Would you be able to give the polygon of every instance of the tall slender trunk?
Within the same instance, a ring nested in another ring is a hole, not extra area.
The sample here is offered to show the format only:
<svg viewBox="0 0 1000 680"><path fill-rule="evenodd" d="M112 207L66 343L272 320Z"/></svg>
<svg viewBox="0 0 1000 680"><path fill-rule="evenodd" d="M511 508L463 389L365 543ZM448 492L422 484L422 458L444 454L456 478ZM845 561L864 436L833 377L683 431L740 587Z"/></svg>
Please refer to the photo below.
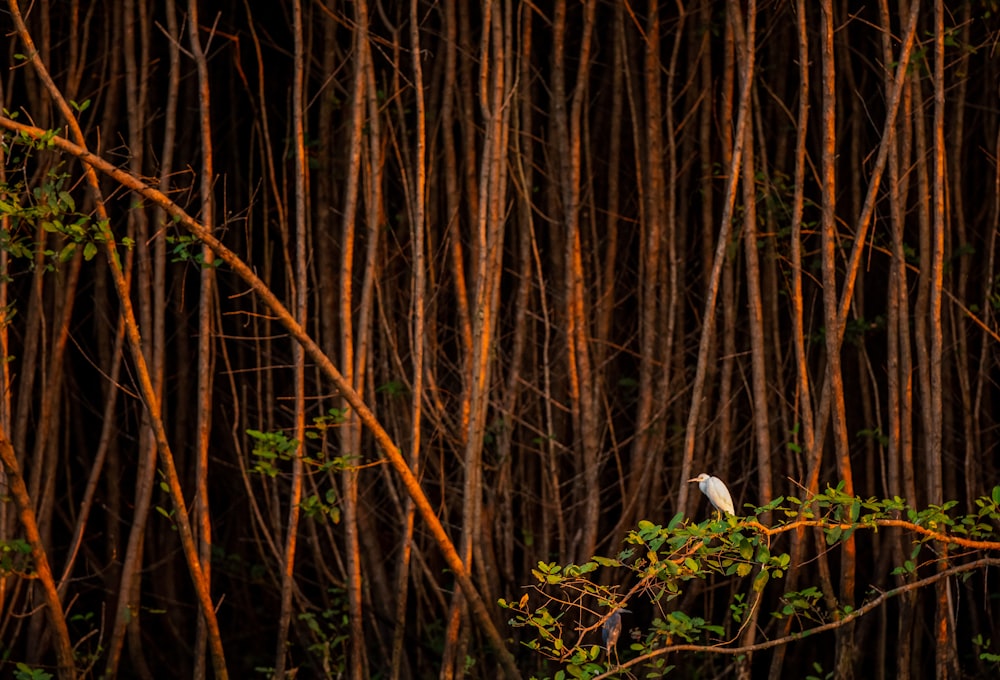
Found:
<svg viewBox="0 0 1000 680"><path fill-rule="evenodd" d="M294 165L295 221L294 239L295 249L293 270L289 274L293 279L291 287L295 319L302 327L307 325L308 296L307 275L308 221L307 164L305 144L304 100L305 96L305 37L302 2L295 0L293 4L293 82L291 91ZM276 654L275 678L285 678L285 647L292 614L292 592L295 587L295 567L300 526L300 510L303 487L305 444L305 397L306 383L304 350L299 343L293 343L294 437L296 444L293 458L287 510L288 516L281 565L281 602L278 626L278 648Z"/></svg>
<svg viewBox="0 0 1000 680"><path fill-rule="evenodd" d="M943 0L936 0L934 4L934 32L933 85L934 96L933 139L933 175L932 202L933 206L929 303L930 348L929 363L929 382L930 420L924 424L928 431L927 472L928 503L939 504L944 503L943 434L942 370L943 348L942 301L943 297L946 219L947 160L945 144L945 45L946 35ZM940 680L958 676L954 615L951 604L951 580L943 579L936 584L935 675ZM948 569L947 544L936 566L939 572Z"/></svg>
<svg viewBox="0 0 1000 680"><path fill-rule="evenodd" d="M198 553L207 588L211 589L211 557L212 531L209 501L209 475L208 462L212 422L214 350L214 321L215 285L214 253L203 244L198 311L197 373L197 396L194 474L196 494L193 511L198 540ZM202 159L200 175L201 222L210 233L214 231L214 150L212 138L211 95L207 58L202 43L198 11L198 0L188 0L188 26L190 47L197 68L201 155ZM196 627L194 674L196 680L206 678L207 666L205 655L208 633L204 617L198 617Z"/></svg>
<svg viewBox="0 0 1000 680"><path fill-rule="evenodd" d="M425 298L427 286L425 254L426 122L418 0L411 0L409 14L414 93L416 106L416 137L411 180L412 191L409 208L410 212L412 255L411 273L412 363L412 395L408 463L416 476L420 476L420 456L422 409L424 389ZM395 626L392 648L392 679L396 679L403 666L402 657L406 620L411 553L413 548L413 531L416 508L412 498L406 497L399 559L397 564Z"/></svg>
<svg viewBox="0 0 1000 680"><path fill-rule="evenodd" d="M754 74L754 50L748 50L740 77L741 85L732 158L727 170L728 176L719 232L717 237L708 289L706 293L704 324L701 331L695 375L691 390L691 407L686 425L677 506L680 512L687 514L690 488L687 479L691 477L694 461L695 444L702 406L709 353L715 332L715 316L723 265L727 255L737 186L741 172L746 127L750 125L752 85ZM746 26L750 26L756 23L756 0L750 0L746 14ZM739 16L738 7L732 4L729 10L732 16ZM746 35L752 35L752 31L747 31Z"/></svg>
<svg viewBox="0 0 1000 680"><path fill-rule="evenodd" d="M826 384L832 404L832 420L834 445L840 478L844 484L844 493L853 494L853 481L841 366L841 322L838 313L836 195L836 74L834 60L834 13L832 0L823 0L821 7L822 20L820 57L822 66L821 93L822 111L821 126L823 139L820 170L821 202L820 230L821 236L823 300L826 335ZM854 604L855 548L853 538L843 542L838 606ZM853 623L837 630L836 677L846 679L853 677Z"/></svg>
<svg viewBox="0 0 1000 680"><path fill-rule="evenodd" d="M804 328L803 256L803 227L804 183L806 164L806 140L808 129L810 90L810 67L806 0L796 0L796 33L798 40L799 81L793 180L794 188L791 211L791 293L792 339L796 385L794 407L798 416L797 423L801 425L801 437L795 443L807 458L811 458L815 440L813 401L806 348L807 344ZM800 527L792 537L790 568L787 589L794 591L800 578L802 561L806 546L806 530ZM783 646L775 650L768 676L773 680L781 677L787 648ZM785 635L790 631L792 623L789 617L781 628Z"/></svg>
<svg viewBox="0 0 1000 680"><path fill-rule="evenodd" d="M482 460L483 438L489 404L490 376L499 306L501 263L504 244L504 214L506 199L508 138L510 126L510 108L507 96L513 79L512 56L508 51L510 44L506 37L512 29L512 10L509 2L489 2L483 9L479 104L485 124L485 139L479 173L478 216L475 224L473 280L472 357L464 383L469 395L469 422L463 440L462 536L458 551L467 569L471 569L482 540L483 470ZM462 672L465 657L457 652L465 647L468 632L461 633L467 594L457 591L451 601L441 678L453 677Z"/></svg>
<svg viewBox="0 0 1000 680"><path fill-rule="evenodd" d="M643 144L637 146L637 161L642 167L642 183L639 199L642 203L641 237L643 244L640 261L639 344L640 350L639 383L632 481L629 492L640 511L649 509L653 462L663 455L656 444L660 439L655 409L662 404L657 397L662 356L659 347L662 339L658 316L662 266L661 257L666 226L664 211L665 178L663 164L662 100L660 46L660 8L658 0L649 0L643 64L644 117L637 117L633 124Z"/></svg>
<svg viewBox="0 0 1000 680"><path fill-rule="evenodd" d="M25 483L15 454L4 430L0 429L0 460L3 464L21 523L24 528L31 551L34 567L40 580L45 604L45 613L55 637L54 643L60 680L71 680L77 676L72 645L64 612L60 602L47 554L39 533L32 502Z"/></svg>

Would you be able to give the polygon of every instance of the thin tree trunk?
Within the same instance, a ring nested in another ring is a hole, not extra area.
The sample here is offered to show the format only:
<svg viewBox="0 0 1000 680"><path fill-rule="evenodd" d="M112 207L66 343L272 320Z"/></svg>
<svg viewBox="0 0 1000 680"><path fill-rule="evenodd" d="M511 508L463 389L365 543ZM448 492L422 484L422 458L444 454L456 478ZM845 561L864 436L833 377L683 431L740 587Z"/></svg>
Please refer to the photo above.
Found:
<svg viewBox="0 0 1000 680"><path fill-rule="evenodd" d="M945 29L943 0L936 0L934 4L934 66L933 81L934 93L933 156L934 160L933 203L929 309L930 343L929 374L930 421L924 424L928 431L928 454L927 476L928 502L932 504L944 503L943 438L942 367L943 353L942 300L943 296L946 218L947 159L944 136L945 116ZM957 676L957 654L949 579L943 579L936 584L935 675L940 680ZM936 566L939 572L948 569L947 544Z"/></svg>
<svg viewBox="0 0 1000 680"><path fill-rule="evenodd" d="M822 66L822 146L820 178L822 200L819 230L822 237L822 273L824 317L826 332L826 384L832 404L833 424L833 436L840 478L844 485L844 493L853 495L853 483L840 356L842 325L838 313L836 245L836 127L836 77L834 61L834 17L832 0L823 0L821 7L822 22L820 55ZM838 606L854 605L855 553L853 537L842 543L841 573ZM849 624L837 631L835 677L845 680L853 677L853 625Z"/></svg>
<svg viewBox="0 0 1000 680"><path fill-rule="evenodd" d="M303 328L307 323L308 294L307 279L307 175L308 171L305 146L304 97L305 42L302 3L298 0L293 1L293 30L294 52L293 81L291 93L292 103L293 148L295 161L294 178L295 208L295 265L290 276L294 276L292 287L296 320ZM285 678L285 649L292 612L292 595L294 584L304 470L303 463L305 440L305 352L299 343L293 343L294 404L294 429L296 446L292 461L291 485L288 501L288 517L281 563L281 603L278 626L278 646L276 655L275 678Z"/></svg>
<svg viewBox="0 0 1000 680"><path fill-rule="evenodd" d="M654 428L655 408L660 404L657 398L660 331L658 319L662 243L665 225L663 217L664 175L662 160L663 155L662 110L659 3L655 0L649 0L643 63L644 116L634 116L635 135L642 143L637 145L637 163L641 164L641 188L639 198L642 204L640 237L643 243L639 265L641 279L639 305L639 387L636 421L636 437L633 449L633 482L629 491L640 512L648 508L654 458L662 455L654 444L658 439Z"/></svg>
<svg viewBox="0 0 1000 680"><path fill-rule="evenodd" d="M580 562L587 560L596 550L600 504L592 500L600 497L599 474L598 387L594 378L588 339L591 335L584 282L583 241L580 226L580 189L582 170L581 146L582 140L582 110L590 68L591 40L595 22L596 0L588 0L583 7L584 15L576 81L570 100L568 115L564 120L565 83L554 81L554 94L559 100L555 107L556 127L561 139L561 194L565 226L565 288L569 374L575 387L571 397L575 436L579 442L577 451L581 461L578 494L582 502L583 514L579 521L580 531L574 558ZM558 50L554 75L563 73L562 50ZM560 11L557 4L556 21L559 22ZM566 20L564 6L561 20Z"/></svg>
<svg viewBox="0 0 1000 680"><path fill-rule="evenodd" d="M20 471L16 456L5 431L0 428L0 460L4 466L9 487L17 508L20 521L24 528L31 551L34 567L41 583L45 605L45 612L55 638L54 642L58 665L58 676L60 680L71 680L77 677L73 650L66 621L45 549L39 533L32 502Z"/></svg>
<svg viewBox="0 0 1000 680"><path fill-rule="evenodd" d="M424 235L426 176L426 118L418 4L417 0L411 0L409 14L414 93L416 106L416 129L415 156L413 163L410 215L412 251L411 301L412 335L412 390L410 446L408 462L415 476L420 476L420 456L424 366L426 273ZM402 657L406 620L411 553L413 548L413 531L416 508L412 498L406 497L400 555L397 565L395 627L392 645L391 677L395 680L403 668Z"/></svg>
<svg viewBox="0 0 1000 680"><path fill-rule="evenodd" d="M139 676L145 679L152 677L141 646L141 611L140 604L141 576L146 530L154 486L156 445L148 418L143 418L140 428L139 441L143 451L136 481L134 511L121 572L115 616L109 646L108 669L117 668L124 643L129 638L129 657ZM125 95L128 106L129 145L135 151L129 163L132 173L141 173L144 147L143 120L145 86L140 87L139 80L146 81L136 65L136 6L134 0L124 3L122 14L124 51ZM138 296L140 322L145 329L151 324L150 290L151 286L148 251L148 231L145 211L140 207L129 211L129 236L138 238ZM151 347L146 343L146 361L151 359Z"/></svg>
<svg viewBox="0 0 1000 680"><path fill-rule="evenodd" d="M719 452L718 463L713 464L721 478L731 480L733 440L737 417L734 402L734 376L736 372L737 356L736 340L738 319L737 309L739 293L736 281L737 258L726 256L721 275L722 332L718 395L719 412L716 448ZM723 28L724 73L719 95L722 126L720 137L721 155L723 166L738 171L732 164L734 149L734 94L736 75L736 54L735 21L725 20ZM713 268L712 250L715 227L715 223L706 223L703 228L705 232L704 254L707 258L704 271L711 272ZM709 344L709 367L717 364L720 359L714 359L720 354L718 334L714 335ZM702 429L708 421L709 415L705 413L699 417ZM727 5L727 14L733 5ZM706 382L711 373L707 371ZM701 469L709 465L706 461ZM706 396L702 401L709 403Z"/></svg>
<svg viewBox="0 0 1000 680"><path fill-rule="evenodd" d="M888 341L890 430L889 435L890 493L901 494L912 503L916 502L914 482L912 432L912 372L909 304L906 255L904 249L904 216L906 211L903 199L907 194L908 176L900 170L908 166L910 154L910 91L908 74L897 72L894 77L887 71L886 83L888 88L901 78L905 84L903 98L902 134L896 135L889 161L890 224L892 249L888 311ZM897 627L899 639L896 655L896 665L900 680L910 680L914 627L909 623L914 617L916 600L914 594L903 594L900 605L900 619ZM880 11L883 27L883 52L886 65L892 61L890 11L887 0L880 2ZM893 541L897 562L903 562L908 551L907 540L901 531ZM899 575L897 582L902 583L912 576Z"/></svg>
<svg viewBox="0 0 1000 680"><path fill-rule="evenodd" d="M762 500L772 499L771 480L771 453L765 360L766 347L764 333L763 304L760 291L761 274L759 261L756 198L757 191L753 125L747 124L744 129L744 155L742 167L743 213L743 236L749 312L749 334L752 370L752 410L757 451L758 492ZM756 50L754 16L749 17L744 31L738 5L733 5L731 19L740 61L752 60L750 53ZM755 592L752 596L747 625L741 638L741 644L752 645L756 637L761 592ZM738 666L738 678L749 680L752 673L752 655L748 655ZM761 521L766 524L770 521L767 516L762 516Z"/></svg>
<svg viewBox="0 0 1000 680"><path fill-rule="evenodd" d="M686 481L691 477L694 461L695 443L705 387L705 380L710 349L715 331L715 314L722 268L727 256L737 184L743 160L746 127L750 124L752 84L754 76L754 50L748 50L741 74L741 86L732 158L727 171L729 175L727 183L720 226L705 303L704 322L700 337L696 370L691 392L691 406L686 426L677 505L679 511L686 515L688 511L688 495L691 485ZM749 0L746 16L747 28L756 24L756 0ZM734 16L739 14L734 4L730 10ZM747 30L745 35L752 36L753 30Z"/></svg>
<svg viewBox="0 0 1000 680"><path fill-rule="evenodd" d="M477 311L472 320L472 359L465 382L469 396L469 418L462 455L464 466L462 517L463 532L459 552L466 569L471 571L474 555L482 538L482 459L483 437L489 403L490 375L499 304L500 259L503 252L503 217L506 189L506 158L510 116L507 97L511 81L509 43L504 37L511 31L510 5L493 1L484 7L482 57L484 64L480 85L480 107L487 127L479 174L478 217L476 222L473 307ZM449 678L461 673L465 660L458 652L465 644L461 632L468 593L456 591L450 606L441 678Z"/></svg>
<svg viewBox="0 0 1000 680"><path fill-rule="evenodd" d="M341 231L342 255L340 279L341 364L345 369L344 380L358 391L363 385L356 374L355 358L354 303L353 293L355 226L359 178L361 167L361 125L368 107L368 122L371 138L368 142L374 156L380 144L378 110L371 102L375 95L368 90L374 86L371 70L368 28L368 13L366 3L356 3L355 16L358 26L355 36L356 69L353 108L354 134L352 138L351 168ZM354 680L364 677L365 651L363 621L362 571L359 539L358 470L352 465L345 467L342 475L348 606L350 629L348 675ZM356 414L352 413L343 427L339 429L341 449L350 456L359 455L360 427ZM377 164L370 169L374 172L378 170Z"/></svg>
<svg viewBox="0 0 1000 680"><path fill-rule="evenodd" d="M214 357L213 342L213 327L215 292L214 253L206 246L201 246L202 264L200 274L197 356L197 393L195 449L195 485L196 493L193 511L198 541L199 558L207 589L211 587L211 555L212 533L209 499L209 478L208 461L212 422L212 402ZM214 174L210 87L208 64L201 40L197 0L188 0L188 24L189 42L197 70L200 132L200 146L202 159L200 176L201 222L210 233L214 231ZM208 633L204 617L197 617L194 647L194 680L203 680L206 676L206 661L205 654Z"/></svg>
<svg viewBox="0 0 1000 680"><path fill-rule="evenodd" d="M790 245L792 270L791 275L792 340L796 376L795 408L801 428L800 448L807 458L811 458L815 440L813 403L804 329L803 265L802 260L803 247L802 220L804 202L806 158L806 141L808 130L810 83L810 70L806 0L796 0L796 31L798 43L799 84L793 183L794 188L791 211L791 230ZM790 568L787 589L794 591L800 578L801 566L806 546L807 535L805 529L798 529L792 537ZM787 647L781 646L774 651L768 676L773 680L781 677ZM790 631L792 622L789 616L781 627L784 635Z"/></svg>

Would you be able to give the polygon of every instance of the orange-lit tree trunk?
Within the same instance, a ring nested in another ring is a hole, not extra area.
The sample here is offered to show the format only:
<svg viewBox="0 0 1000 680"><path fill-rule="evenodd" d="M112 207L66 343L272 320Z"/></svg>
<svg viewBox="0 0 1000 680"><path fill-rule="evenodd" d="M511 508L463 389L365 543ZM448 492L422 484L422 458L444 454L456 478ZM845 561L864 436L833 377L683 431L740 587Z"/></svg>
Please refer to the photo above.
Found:
<svg viewBox="0 0 1000 680"><path fill-rule="evenodd" d="M196 425L194 472L196 493L193 510L195 528L198 538L199 557L207 588L211 589L212 530L209 503L209 472L208 463L212 423L214 355L215 280L214 253L206 246L202 246L198 316ZM198 73L198 89L201 155L202 159L200 175L201 221L209 232L214 231L214 157L211 96L207 58L202 43L197 0L188 0L188 20L189 42ZM208 633L203 616L197 618L194 665L195 680L202 680L207 673L205 654Z"/></svg>
<svg viewBox="0 0 1000 680"><path fill-rule="evenodd" d="M945 145L945 48L946 32L943 0L934 0L933 112L933 175L929 286L929 384L925 393L929 399L929 418L924 425L928 432L927 471L928 503L939 504L944 503L943 428L944 413L942 398L942 363L944 359L944 346L942 311L944 276L947 187L947 153ZM954 615L952 605L951 581L945 578L936 584L935 676L940 680L958 676ZM947 557L948 546L944 546L942 558L937 561L938 571L945 571L949 565Z"/></svg>
<svg viewBox="0 0 1000 680"><path fill-rule="evenodd" d="M569 404L572 416L577 475L574 485L575 495L583 510L578 522L579 538L571 558L581 562L590 557L596 546L600 505L599 471L598 390L591 362L589 340L591 333L584 274L583 245L580 223L580 198L582 167L582 108L587 90L591 47L596 1L585 2L578 68L572 94L567 93L565 58L565 46L567 11L565 0L556 2L553 19L553 121L556 138L555 143L559 162L556 166L564 232L564 288Z"/></svg>
<svg viewBox="0 0 1000 680"><path fill-rule="evenodd" d="M299 325L306 326L308 305L307 264L308 237L307 233L308 197L307 183L308 173L305 145L304 101L305 97L305 41L302 2L295 0L292 6L294 54L293 58L292 109L292 145L294 160L295 227L294 232L294 268L288 275L293 278L292 290L294 315ZM279 678L285 677L285 647L292 614L292 593L295 587L295 568L300 527L300 510L303 488L305 445L305 399L306 383L304 350L299 343L293 343L292 349L294 404L293 412L295 451L293 456L283 551L281 561L280 609L279 614L275 674Z"/></svg>
<svg viewBox="0 0 1000 680"><path fill-rule="evenodd" d="M853 494L853 483L840 356L842 329L838 312L836 208L836 74L834 60L834 13L832 0L823 0L821 7L821 25L820 58L822 66L821 90L821 109L822 151L820 163L821 207L819 228L821 235L823 300L826 346L826 387L831 396L833 437L839 475L844 484L844 493ZM840 605L854 605L855 547L853 537L843 544L840 585L838 601ZM836 674L838 678L853 678L853 628L849 626L837 631Z"/></svg>
<svg viewBox="0 0 1000 680"><path fill-rule="evenodd" d="M641 295L639 305L639 384L632 474L628 497L640 512L648 508L658 460L663 456L659 437L663 403L659 393L663 354L660 348L664 339L659 323L660 295L673 292L663 290L661 276L664 271L662 253L666 226L665 209L666 179L664 175L662 64L660 56L660 6L657 0L647 2L646 38L643 42L643 79L636 84L641 84L643 114L633 115L633 120L639 193L642 248L639 263Z"/></svg>
<svg viewBox="0 0 1000 680"><path fill-rule="evenodd" d="M887 322L888 484L889 491L913 499L912 442L912 372L910 356L909 302L903 234L905 209L901 198L906 195L906 182L900 170L908 161L907 144L909 124L908 106L904 105L904 114L895 134L888 162L889 221L891 252L887 308ZM909 680L913 628L908 622L913 617L914 596L907 594L901 597L896 660L897 674L901 680ZM890 9L888 0L880 0L880 14L883 30L883 62L888 65L893 59ZM900 531L893 542L894 561L901 563L908 556L906 539ZM893 72L886 67L884 82L887 90L894 85ZM900 573L895 580L901 585L908 577Z"/></svg>
<svg viewBox="0 0 1000 680"><path fill-rule="evenodd" d="M691 491L691 486L687 481L693 474L695 448L705 387L707 365L715 331L715 317L722 269L727 256L731 232L735 198L743 160L743 151L746 138L745 129L750 124L752 89L754 74L754 53L749 49L740 74L740 94L738 106L732 158L726 171L728 175L719 231L716 241L708 287L705 300L704 321L700 336L695 374L691 390L691 408L688 416L682 457L677 506L679 512L688 514L688 495ZM747 27L756 21L756 3L752 0L748 6L746 16ZM729 10L731 16L741 15L735 4Z"/></svg>
<svg viewBox="0 0 1000 680"><path fill-rule="evenodd" d="M348 188L341 232L340 305L339 310L341 329L341 362L345 379L359 394L363 393L365 348L362 338L367 335L364 300L355 299L355 243L359 240L356 234L357 205L362 168L368 171L365 200L369 239L374 238L379 226L382 138L371 53L367 2L355 4L355 18L358 28L355 34L355 53L356 65L353 110L355 133L352 137L352 165L349 180L354 188ZM352 464L345 467L342 478L348 606L350 629L348 675L354 680L360 680L365 674L364 613L362 587L362 559L358 534L360 525L358 492L359 470ZM352 411L339 431L342 455L360 456L361 424L357 414ZM367 119L369 133L366 145L362 145L361 127ZM355 307L360 307L362 315L355 317ZM370 277L374 272L363 271L364 276ZM362 149L367 149L369 156L365 158ZM369 292L362 288L362 298Z"/></svg>
<svg viewBox="0 0 1000 680"><path fill-rule="evenodd" d="M415 146L412 170L409 174L411 189L409 205L412 249L410 300L412 323L412 364L410 426L408 462L415 476L420 476L421 423L423 419L425 323L425 298L427 289L425 251L426 135L426 113L421 48L418 0L411 0L409 11L410 35L416 115ZM412 498L406 497L400 551L397 563L395 621L391 667L394 680L403 668L403 649L405 632L414 523L416 508Z"/></svg>
<svg viewBox="0 0 1000 680"><path fill-rule="evenodd" d="M479 106L485 125L485 138L479 173L478 213L473 234L473 275L472 358L464 381L469 397L469 420L463 436L462 535L458 551L467 569L472 570L474 560L481 559L482 542L489 539L483 533L483 445L491 384L490 377L499 311L507 185L507 156L510 127L510 109L508 96L513 82L513 58L509 36L513 28L512 8L510 2L487 2L483 9ZM444 679L463 673L468 633L462 625L468 595L457 590L451 601L441 674Z"/></svg>
<svg viewBox="0 0 1000 680"><path fill-rule="evenodd" d="M0 430L0 461L3 465L10 490L17 508L19 519L25 531L36 571L40 580L45 604L45 614L55 638L54 642L58 663L58 680L71 680L77 677L73 649L64 613L57 591L45 548L42 543L33 508L33 502L29 495L15 454L4 430Z"/></svg>
<svg viewBox="0 0 1000 680"><path fill-rule="evenodd" d="M788 445L790 451L793 445L809 459L815 445L814 406L807 353L807 341L804 324L803 261L803 214L805 187L806 153L809 113L810 87L810 67L806 0L796 0L796 33L798 40L799 87L796 120L796 139L794 154L793 194L790 219L791 287L790 301L796 389L793 410L797 416L796 423L801 425L799 438ZM789 592L795 590L802 571L800 567L806 546L806 532L804 528L796 531L792 538L790 569L787 580ZM786 649L784 645L775 650L770 667L769 678L781 678ZM790 632L792 621L787 619L781 629L784 634ZM800 470L803 456L797 456Z"/></svg>

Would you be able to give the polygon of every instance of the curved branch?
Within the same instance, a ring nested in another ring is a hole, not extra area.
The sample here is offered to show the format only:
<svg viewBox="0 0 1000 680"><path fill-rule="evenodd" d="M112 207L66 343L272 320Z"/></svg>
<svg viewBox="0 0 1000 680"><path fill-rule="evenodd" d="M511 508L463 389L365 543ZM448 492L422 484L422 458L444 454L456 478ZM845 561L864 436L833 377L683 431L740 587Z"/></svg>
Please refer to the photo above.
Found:
<svg viewBox="0 0 1000 680"><path fill-rule="evenodd" d="M906 520L886 519L879 519L871 523L830 522L819 519L813 520L799 520L775 527L767 527L754 520L747 521L743 525L752 527L768 536L777 535L803 527L839 528L845 530L881 527L895 527L905 529L923 535L940 542L974 549L990 551L1000 551L1000 541L988 541L968 539L924 527Z"/></svg>

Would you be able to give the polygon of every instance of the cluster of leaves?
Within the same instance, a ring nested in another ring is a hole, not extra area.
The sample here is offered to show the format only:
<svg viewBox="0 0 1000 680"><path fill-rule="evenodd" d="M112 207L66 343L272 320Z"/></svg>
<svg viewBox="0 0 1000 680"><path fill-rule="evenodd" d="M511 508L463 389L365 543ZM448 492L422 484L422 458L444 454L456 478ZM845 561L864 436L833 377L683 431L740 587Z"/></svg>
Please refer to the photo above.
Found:
<svg viewBox="0 0 1000 680"><path fill-rule="evenodd" d="M37 153L51 150L56 131L52 130L37 140L25 134L4 134L0 140L5 164L6 180L0 183L0 217L6 217L5 226L0 232L0 247L14 257L26 261L29 267L35 266L36 249L40 249L43 265L50 271L69 260L81 249L84 258L89 261L98 253L99 245L112 236L107 221L94 220L92 216L78 210L71 191L72 181L62 162L53 162L51 158L34 158ZM52 242L36 243L38 227L45 233L63 237ZM121 243L130 248L134 243L125 237ZM42 170L40 179L29 177ZM16 112L5 112L5 116L16 117Z"/></svg>
<svg viewBox="0 0 1000 680"><path fill-rule="evenodd" d="M59 265L71 259L82 245L84 258L90 260L97 254L99 243L103 240L107 225L95 223L90 216L77 211L74 198L66 188L70 176L61 170L61 166L55 166L48 170L44 179L29 192L22 178L10 183L0 181L0 216L9 218L10 228L0 230L0 246L14 257L33 262L36 227L40 227L45 233L61 235L65 237L57 248L46 247L43 251L47 269L53 270Z"/></svg>
<svg viewBox="0 0 1000 680"><path fill-rule="evenodd" d="M14 677L17 680L51 680L52 674L39 668L34 668L22 662L18 662L15 666Z"/></svg>
<svg viewBox="0 0 1000 680"><path fill-rule="evenodd" d="M280 462L292 461L299 446L298 440L289 437L282 431L266 432L248 428L247 433L254 441L253 453L255 460L253 471L274 478L281 472ZM325 436L328 430L341 424L346 420L347 409L330 408L327 414L315 417L305 432L306 439L320 441L318 449L314 454L303 450L303 463L320 472L344 469L349 461L347 457L326 458L324 451Z"/></svg>
<svg viewBox="0 0 1000 680"><path fill-rule="evenodd" d="M618 665L617 654L596 644L597 631L617 608L625 606L654 612L645 629L632 632L628 658L643 660L646 677L660 677L672 670L658 651L673 645L724 646L738 638L739 628L747 622L749 608L770 583L783 578L791 566L791 555L772 549L782 535L804 526L821 530L829 547L848 540L859 530L875 531L884 526L897 526L914 532L914 547L909 559L893 573L914 579L919 568L918 554L930 540L953 547L953 541L984 541L990 550L1000 550L993 533L1000 524L1000 487L994 488L991 495L976 500L977 511L967 516L952 516L954 501L920 510L909 507L903 499L864 499L843 493L843 484L805 500L782 496L742 517L727 516L696 523L676 514L665 527L644 520L626 536L624 548L615 557L594 557L583 565L540 562L533 572L537 582L518 602L500 600L500 606L510 611L509 625L524 632L525 646L559 667L554 677L590 678L613 671ZM796 631L806 635L812 627L842 620L858 613L846 603L832 610L824 603L824 591L812 585L777 596L778 608L769 614L772 619L794 619ZM680 611L676 602L690 581L722 578L743 580L728 608L729 621L713 622ZM778 520L770 527L759 523L762 514Z"/></svg>
<svg viewBox="0 0 1000 680"><path fill-rule="evenodd" d="M272 479L282 474L283 464L294 459L299 449L299 441L280 431L266 432L249 428L246 433L254 442L252 453L254 457L253 472ZM325 439L329 430L345 422L347 415L347 409L332 408L325 414L314 418L305 433L305 438L319 443L314 452L303 446L302 461L312 472L339 472L351 464L350 456L326 457ZM306 495L301 501L300 508L309 517L320 520L330 519L333 523L340 523L341 513L336 492L332 486L324 491Z"/></svg>
<svg viewBox="0 0 1000 680"><path fill-rule="evenodd" d="M31 555L31 546L26 540L18 538L0 541L0 578L4 578L10 575L30 576L35 573L33 561Z"/></svg>
<svg viewBox="0 0 1000 680"><path fill-rule="evenodd" d="M348 599L346 591L341 588L336 587L328 589L326 608L318 611L303 611L296 616L302 630L307 630L312 642L306 647L310 654L310 662L304 667L291 671L288 677L293 677L300 672L311 672L310 677L343 677L345 673L347 654L346 647L349 639ZM273 677L275 670L272 666L255 666L253 671L267 677Z"/></svg>
<svg viewBox="0 0 1000 680"><path fill-rule="evenodd" d="M193 263L200 268L204 267L217 268L224 262L220 259L213 259L206 263L204 248L201 242L196 236L189 234L179 234L177 235L167 235L166 239L170 247L170 257L172 263L185 262Z"/></svg>

